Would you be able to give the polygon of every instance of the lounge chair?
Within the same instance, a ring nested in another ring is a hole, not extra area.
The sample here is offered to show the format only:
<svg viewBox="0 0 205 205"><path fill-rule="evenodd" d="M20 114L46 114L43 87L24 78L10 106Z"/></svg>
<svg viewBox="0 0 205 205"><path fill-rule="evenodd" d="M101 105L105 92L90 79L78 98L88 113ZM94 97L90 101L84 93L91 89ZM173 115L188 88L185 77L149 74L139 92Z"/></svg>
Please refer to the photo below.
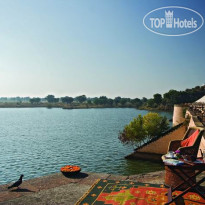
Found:
<svg viewBox="0 0 205 205"><path fill-rule="evenodd" d="M190 127L185 134L183 140L178 140L170 141L170 143L168 147L168 151L173 151L180 150L180 154L183 155L193 155L191 156L197 157L198 151L202 136L203 136L204 130L203 128L197 127Z"/></svg>

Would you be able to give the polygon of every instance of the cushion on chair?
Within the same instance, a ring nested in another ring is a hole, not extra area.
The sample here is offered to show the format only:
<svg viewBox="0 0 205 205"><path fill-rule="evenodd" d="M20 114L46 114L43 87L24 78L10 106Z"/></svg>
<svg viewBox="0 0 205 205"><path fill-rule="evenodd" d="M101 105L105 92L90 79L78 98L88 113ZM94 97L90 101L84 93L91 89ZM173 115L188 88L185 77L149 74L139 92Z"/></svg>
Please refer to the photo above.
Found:
<svg viewBox="0 0 205 205"><path fill-rule="evenodd" d="M181 142L181 147L183 147L192 146L194 143L199 133L199 130L196 130L195 132L186 139L182 141Z"/></svg>

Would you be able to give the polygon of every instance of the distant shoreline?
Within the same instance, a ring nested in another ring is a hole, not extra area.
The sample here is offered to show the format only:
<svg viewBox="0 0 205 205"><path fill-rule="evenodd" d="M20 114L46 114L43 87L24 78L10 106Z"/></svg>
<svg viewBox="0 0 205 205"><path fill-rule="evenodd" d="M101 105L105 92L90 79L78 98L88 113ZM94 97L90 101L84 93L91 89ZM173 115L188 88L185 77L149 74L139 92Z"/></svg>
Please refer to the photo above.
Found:
<svg viewBox="0 0 205 205"><path fill-rule="evenodd" d="M138 108L134 106L128 105L130 106L115 106L101 105L83 104L78 105L74 105L59 103L41 103L37 104L25 103L0 103L0 108L47 108L49 109L54 108L71 109L85 109L102 108L134 108L140 110L158 111L173 111L169 109L161 109L145 107L141 108Z"/></svg>
<svg viewBox="0 0 205 205"><path fill-rule="evenodd" d="M81 109L98 108L137 108L134 106L116 106L98 105L81 104L79 105L68 105L61 103L42 103L38 104L24 103L0 103L0 108L42 108L54 108L71 109Z"/></svg>

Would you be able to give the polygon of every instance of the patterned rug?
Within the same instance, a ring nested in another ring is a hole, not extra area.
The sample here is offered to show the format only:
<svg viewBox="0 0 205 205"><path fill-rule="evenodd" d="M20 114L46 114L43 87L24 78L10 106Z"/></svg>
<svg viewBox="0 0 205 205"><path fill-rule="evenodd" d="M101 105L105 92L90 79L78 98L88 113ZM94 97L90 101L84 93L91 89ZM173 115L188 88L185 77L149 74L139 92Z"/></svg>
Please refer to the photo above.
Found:
<svg viewBox="0 0 205 205"><path fill-rule="evenodd" d="M124 181L104 180L100 179L91 188L75 205L137 205L161 205L165 204L168 200L166 194L168 189L163 186L165 185L160 185L148 184L138 183L130 181ZM189 192L182 197L184 198L179 198L177 205L200 205L205 204L205 200L202 199L197 193ZM180 191L175 191L174 194L175 196L181 193ZM175 205L173 202L172 205Z"/></svg>

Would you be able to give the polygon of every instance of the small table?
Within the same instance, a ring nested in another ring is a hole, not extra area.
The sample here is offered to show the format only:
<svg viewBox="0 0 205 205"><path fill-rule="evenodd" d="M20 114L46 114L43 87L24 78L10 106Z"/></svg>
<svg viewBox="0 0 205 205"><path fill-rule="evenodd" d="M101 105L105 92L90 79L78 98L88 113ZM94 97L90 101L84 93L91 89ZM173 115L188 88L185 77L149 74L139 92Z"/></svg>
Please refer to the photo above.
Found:
<svg viewBox="0 0 205 205"><path fill-rule="evenodd" d="M194 191L200 195L203 199L205 199L205 195L202 190L200 186L200 184L204 182L205 181L205 177L204 177L196 183L193 179L205 170L205 163L192 163L180 165L172 165L165 163L164 162L166 168L166 165L172 172L182 179L182 182L178 184L178 185L174 187L170 187L168 191L168 203L166 203L166 205L170 204L175 201L179 198L183 196L185 194L190 191ZM188 186L182 193L177 196L173 198L172 195L173 192L178 189L185 184L189 185ZM195 172L193 175L189 176L186 174L185 170L194 170Z"/></svg>

